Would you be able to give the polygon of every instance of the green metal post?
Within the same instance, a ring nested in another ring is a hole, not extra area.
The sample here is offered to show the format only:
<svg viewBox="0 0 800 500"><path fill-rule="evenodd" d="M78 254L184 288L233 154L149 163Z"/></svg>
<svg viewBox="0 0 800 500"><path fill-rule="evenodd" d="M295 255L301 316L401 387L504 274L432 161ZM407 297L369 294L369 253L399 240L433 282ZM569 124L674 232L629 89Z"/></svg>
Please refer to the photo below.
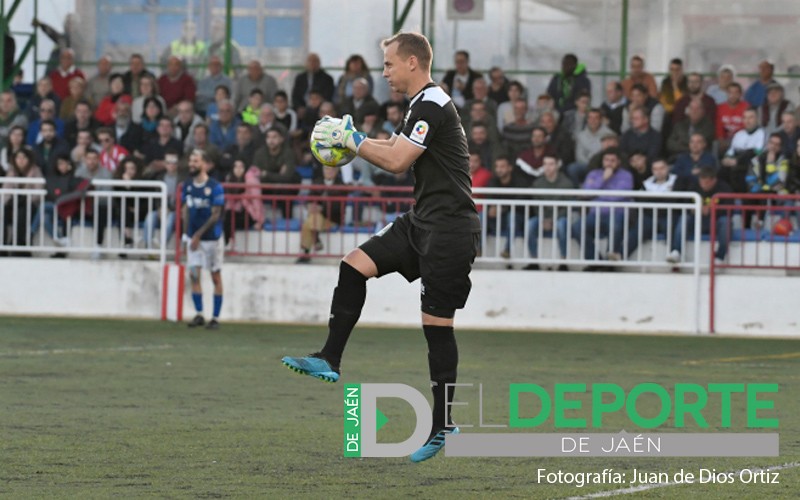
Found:
<svg viewBox="0 0 800 500"><path fill-rule="evenodd" d="M429 26L428 29L429 33L427 35L432 49L434 45L435 19L435 0L430 0L429 4L430 4Z"/></svg>
<svg viewBox="0 0 800 500"><path fill-rule="evenodd" d="M226 28L224 54L224 72L227 76L231 74L231 53L232 31L232 16L233 0L226 0Z"/></svg>
<svg viewBox="0 0 800 500"><path fill-rule="evenodd" d="M396 27L397 27L398 2L398 0L393 0L393 4L392 25L392 34L395 34L397 31Z"/></svg>
<svg viewBox="0 0 800 500"><path fill-rule="evenodd" d="M5 80L3 80L4 83L3 88L8 88L13 82L14 75L16 75L20 70L28 54L34 46L36 42L37 37L36 33L33 33L20 54L19 58L13 68L11 75L4 76ZM0 69L0 74L2 74L2 69Z"/></svg>
<svg viewBox="0 0 800 500"><path fill-rule="evenodd" d="M427 36L427 32L428 28L427 23L427 0L422 0L422 5L421 26L421 30L422 34Z"/></svg>
<svg viewBox="0 0 800 500"><path fill-rule="evenodd" d="M6 30L9 30L7 19L5 15L5 0L0 0L0 55L4 56L5 48L5 36ZM0 86L4 91L6 88L5 83L6 75L4 75L4 60L0 65Z"/></svg>
<svg viewBox="0 0 800 500"><path fill-rule="evenodd" d="M36 82L38 81L38 66L37 62L38 56L38 38L36 30L34 30L33 42L34 54L34 62L33 67L34 77L33 81ZM38 19L38 0L34 0L34 19Z"/></svg>
<svg viewBox="0 0 800 500"><path fill-rule="evenodd" d="M626 77L628 45L628 22L629 0L622 0L622 21L621 36L620 59L620 81Z"/></svg>
<svg viewBox="0 0 800 500"><path fill-rule="evenodd" d="M21 0L15 0L11 7L11 8L8 13L3 16L7 21L10 21L13 17L15 13L21 2ZM5 12L5 10L3 7L2 11Z"/></svg>
<svg viewBox="0 0 800 500"><path fill-rule="evenodd" d="M401 14L399 20L395 14L393 21L394 21L394 28L393 32L396 33L401 29L404 24L415 1L416 0L408 0Z"/></svg>

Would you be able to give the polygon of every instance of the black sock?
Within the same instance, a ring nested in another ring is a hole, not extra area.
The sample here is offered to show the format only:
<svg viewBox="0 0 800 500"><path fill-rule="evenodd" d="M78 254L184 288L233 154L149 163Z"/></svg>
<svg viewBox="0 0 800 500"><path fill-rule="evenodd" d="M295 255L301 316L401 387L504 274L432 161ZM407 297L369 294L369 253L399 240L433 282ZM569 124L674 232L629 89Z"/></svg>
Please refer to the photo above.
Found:
<svg viewBox="0 0 800 500"><path fill-rule="evenodd" d="M340 264L340 271L338 284L334 291L329 322L329 336L321 352L328 361L335 367L339 366L342 354L351 332L359 319L366 297L366 284L367 278L343 260Z"/></svg>
<svg viewBox="0 0 800 500"><path fill-rule="evenodd" d="M453 399L454 387L447 388L446 384L454 384L457 378L458 350L452 326L439 326L423 325L424 332L428 345L429 352L428 356L432 390L434 400L433 415L433 428L430 436L447 426L452 426L452 421L450 415L450 404Z"/></svg>

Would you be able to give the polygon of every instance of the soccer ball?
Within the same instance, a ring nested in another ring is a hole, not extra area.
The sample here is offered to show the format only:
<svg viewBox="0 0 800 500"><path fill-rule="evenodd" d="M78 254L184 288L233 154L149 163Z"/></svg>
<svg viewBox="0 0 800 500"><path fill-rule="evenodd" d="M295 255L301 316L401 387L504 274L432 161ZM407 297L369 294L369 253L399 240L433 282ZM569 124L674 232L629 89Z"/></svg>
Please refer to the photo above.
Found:
<svg viewBox="0 0 800 500"><path fill-rule="evenodd" d="M320 144L312 139L311 142L311 151L315 158L321 163L326 166L335 167L340 167L345 165L352 161L357 156L353 152L346 148L330 148L321 146Z"/></svg>
<svg viewBox="0 0 800 500"><path fill-rule="evenodd" d="M353 152L346 148L331 148L325 147L316 141L312 137L310 141L310 148L312 153L317 160L325 166L336 167L340 167L352 161L357 156ZM337 118L326 118L329 120L341 120Z"/></svg>

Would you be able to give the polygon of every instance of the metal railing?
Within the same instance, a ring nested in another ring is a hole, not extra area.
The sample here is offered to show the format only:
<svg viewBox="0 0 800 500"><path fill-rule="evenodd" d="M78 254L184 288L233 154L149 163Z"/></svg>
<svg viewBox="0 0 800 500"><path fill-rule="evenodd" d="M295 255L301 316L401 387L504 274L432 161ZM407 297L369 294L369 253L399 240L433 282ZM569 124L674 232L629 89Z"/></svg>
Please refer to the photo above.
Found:
<svg viewBox="0 0 800 500"><path fill-rule="evenodd" d="M709 278L709 332L715 333L715 301L718 271L725 269L800 271L800 195L753 194L735 193L721 193L714 196L710 206L708 226L712 251L721 244L725 248L730 247L722 259L711 259ZM733 246L731 242L750 243Z"/></svg>
<svg viewBox="0 0 800 500"><path fill-rule="evenodd" d="M696 225L694 238L686 230L688 218L698 219L702 201L697 194L688 192L654 193L635 191L475 188L475 201L481 212L482 225L481 240L484 251L480 259L487 262L581 265L593 265L602 260L604 265L615 267L699 268L699 248L695 246L693 259L689 260L683 251L679 262L666 263L664 250L678 245L683 249L688 239L699 240L699 226ZM555 255L560 229L567 231L561 237L572 244L565 245L560 255ZM513 228L518 245L509 245L506 252L501 250ZM664 247L660 250L653 244L644 252L645 243L665 241ZM549 231L541 221L546 219L555 219ZM606 239L608 250L603 252L597 242ZM541 257L542 252L548 250L551 256ZM493 212L495 216L485 216L485 212ZM606 201L597 201L596 197L603 197ZM505 209L506 221L501 215ZM563 221L559 229L558 219Z"/></svg>
<svg viewBox="0 0 800 500"><path fill-rule="evenodd" d="M664 241L666 248L679 245L682 249L689 240L700 240L700 197L694 193L651 193L635 191L539 190L530 189L476 188L473 197L481 215L481 261L490 262L589 265L602 261L611 267L650 267L694 269L699 263L699 249L694 248L694 258L688 259L684 253L679 261L670 264L665 261L666 252L651 245L645 252L641 249L649 242ZM308 218L310 204L317 205L327 220L323 227L313 226L325 250L314 253L315 257L340 257L345 244L356 245L363 239L352 235L370 236L399 215L407 211L414 202L410 187L243 184L224 184L226 200L225 221L230 239L228 253L232 255L275 256L291 257L304 254L285 235L301 231ZM545 221L554 213L559 214L562 228L567 228L561 239L568 242L561 255L541 256L557 249L558 221L553 221L554 229L550 229ZM609 248L620 251L604 251L592 242L607 240ZM686 228L692 225L696 234L687 234ZM506 252L502 249L514 232ZM614 260L608 260L609 253L616 253ZM687 224L689 217L697 219ZM180 211L179 199L175 210Z"/></svg>
<svg viewBox="0 0 800 500"><path fill-rule="evenodd" d="M701 234L702 200L696 193L650 193L637 191L539 190L530 189L476 188L473 195L481 217L481 253L476 262L486 264L568 266L573 269L589 266L669 271L675 268L692 272L696 299L695 322L699 331L700 270L707 265L701 258ZM223 215L227 227L227 255L316 258L338 258L365 241L414 204L410 187L226 184L226 210ZM667 262L666 258L673 247L681 250L678 261ZM176 247L176 261L180 263L180 249ZM691 241L698 242L687 251Z"/></svg>
<svg viewBox="0 0 800 500"><path fill-rule="evenodd" d="M165 182L154 181L93 180L88 190L62 203L48 201L45 180L41 178L0 177L0 252L36 252L102 255L107 254L119 254L158 257L162 264L166 263L168 216L168 195ZM161 228L157 242L153 238L156 228Z"/></svg>

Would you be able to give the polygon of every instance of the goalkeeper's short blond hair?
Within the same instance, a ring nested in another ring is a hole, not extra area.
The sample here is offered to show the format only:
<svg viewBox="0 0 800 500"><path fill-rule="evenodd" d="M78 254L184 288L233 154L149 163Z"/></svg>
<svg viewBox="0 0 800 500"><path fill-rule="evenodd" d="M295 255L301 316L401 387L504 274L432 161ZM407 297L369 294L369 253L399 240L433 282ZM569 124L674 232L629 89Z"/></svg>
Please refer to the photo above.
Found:
<svg viewBox="0 0 800 500"><path fill-rule="evenodd" d="M390 38L383 40L381 44L382 49L394 43L397 43L397 53L404 60L411 56L415 56L421 68L427 71L431 69L432 55L432 49L430 44L426 37L420 33L408 32L402 32L396 34Z"/></svg>

